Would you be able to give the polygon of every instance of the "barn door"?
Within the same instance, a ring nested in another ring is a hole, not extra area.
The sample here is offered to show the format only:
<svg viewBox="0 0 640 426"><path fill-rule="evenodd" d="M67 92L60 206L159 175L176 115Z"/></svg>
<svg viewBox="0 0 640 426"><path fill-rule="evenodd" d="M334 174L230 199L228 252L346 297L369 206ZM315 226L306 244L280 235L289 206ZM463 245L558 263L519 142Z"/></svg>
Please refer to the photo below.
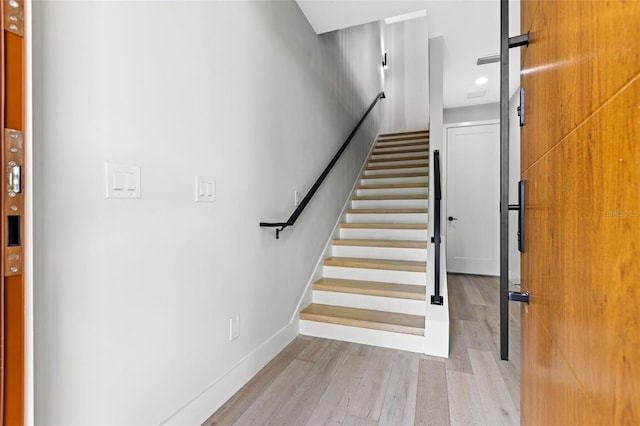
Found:
<svg viewBox="0 0 640 426"><path fill-rule="evenodd" d="M526 93L525 122L521 132L521 177L526 182L525 251L522 256L521 288L530 293L530 303L521 307L521 425L640 424L640 86L640 1L562 1L522 0L521 30L531 34L529 47L521 50L521 84Z"/></svg>

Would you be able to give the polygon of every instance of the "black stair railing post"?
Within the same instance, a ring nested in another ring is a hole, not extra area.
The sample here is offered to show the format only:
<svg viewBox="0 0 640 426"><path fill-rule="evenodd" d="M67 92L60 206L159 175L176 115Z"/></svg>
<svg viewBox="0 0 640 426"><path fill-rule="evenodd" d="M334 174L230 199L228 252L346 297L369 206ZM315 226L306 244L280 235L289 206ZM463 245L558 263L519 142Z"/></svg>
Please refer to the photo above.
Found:
<svg viewBox="0 0 640 426"><path fill-rule="evenodd" d="M434 225L434 235L431 240L434 244L434 293L431 297L431 304L438 305L443 305L444 299L440 292L440 264L441 224L441 201L442 197L441 192L441 186L440 165L439 150L434 150L434 159L433 163L434 171Z"/></svg>

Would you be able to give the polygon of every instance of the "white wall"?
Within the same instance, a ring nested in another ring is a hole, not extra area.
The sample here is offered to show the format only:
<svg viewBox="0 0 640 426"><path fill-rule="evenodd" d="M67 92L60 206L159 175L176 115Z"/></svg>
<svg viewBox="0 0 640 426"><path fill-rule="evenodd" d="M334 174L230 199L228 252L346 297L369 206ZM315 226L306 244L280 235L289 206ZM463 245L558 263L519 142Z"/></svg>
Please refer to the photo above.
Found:
<svg viewBox="0 0 640 426"><path fill-rule="evenodd" d="M35 421L39 424L156 424L164 422L190 424L200 423L297 333L297 323L289 324L297 303L380 125L377 108L293 229L287 229L277 241L272 230L260 229L259 221L285 221L293 209L293 190L306 191L380 90L380 24L372 24L317 37L294 2L177 2L58 1L35 3L34 75L35 259ZM142 200L105 199L104 161L138 165L142 171ZM217 183L217 202L199 205L193 201L193 175L213 176ZM240 315L240 339L228 342L228 319Z"/></svg>
<svg viewBox="0 0 640 426"><path fill-rule="evenodd" d="M462 107L444 109L444 124L455 123L477 121L491 120L500 118L500 102L496 103L492 103Z"/></svg>
<svg viewBox="0 0 640 426"><path fill-rule="evenodd" d="M383 127L384 132L398 132L425 129L429 128L429 47L427 23L426 17L387 25L385 23L385 38L384 43L387 54L388 67L385 71L385 93L388 98L383 107L384 114Z"/></svg>
<svg viewBox="0 0 640 426"><path fill-rule="evenodd" d="M511 98L509 102L509 204L518 204L518 183L520 179L520 133L519 118L517 114L517 108L520 104L519 97L519 89L515 93ZM509 279L516 284L520 284L520 253L518 250L517 236L518 224L518 215L517 211L511 211L509 218Z"/></svg>

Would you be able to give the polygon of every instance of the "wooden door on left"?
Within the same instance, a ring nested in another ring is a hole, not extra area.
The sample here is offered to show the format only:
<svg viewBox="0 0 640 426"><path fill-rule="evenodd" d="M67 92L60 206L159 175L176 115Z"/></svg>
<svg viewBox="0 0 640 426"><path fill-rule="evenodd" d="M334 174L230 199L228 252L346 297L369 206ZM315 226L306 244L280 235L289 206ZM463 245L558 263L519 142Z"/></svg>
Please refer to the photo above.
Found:
<svg viewBox="0 0 640 426"><path fill-rule="evenodd" d="M25 369L24 356L24 283L23 275L24 261L24 132L25 116L24 97L24 0L3 0L1 5L2 39L0 43L1 73L2 82L0 95L1 115L0 113L2 143L0 148L2 168L1 179L2 195L0 199L2 215L0 246L1 256L0 302L1 316L0 341L2 349L0 353L0 413L3 425L24 425L24 373Z"/></svg>

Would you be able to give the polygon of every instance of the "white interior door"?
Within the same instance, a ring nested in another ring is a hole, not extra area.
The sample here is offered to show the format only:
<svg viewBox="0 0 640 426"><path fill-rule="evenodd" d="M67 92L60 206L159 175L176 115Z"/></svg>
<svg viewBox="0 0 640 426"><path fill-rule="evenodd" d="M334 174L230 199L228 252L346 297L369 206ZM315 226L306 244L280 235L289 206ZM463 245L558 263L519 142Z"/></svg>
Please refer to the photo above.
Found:
<svg viewBox="0 0 640 426"><path fill-rule="evenodd" d="M447 134L447 165L446 208L447 267L450 272L499 276L499 124L449 128Z"/></svg>

